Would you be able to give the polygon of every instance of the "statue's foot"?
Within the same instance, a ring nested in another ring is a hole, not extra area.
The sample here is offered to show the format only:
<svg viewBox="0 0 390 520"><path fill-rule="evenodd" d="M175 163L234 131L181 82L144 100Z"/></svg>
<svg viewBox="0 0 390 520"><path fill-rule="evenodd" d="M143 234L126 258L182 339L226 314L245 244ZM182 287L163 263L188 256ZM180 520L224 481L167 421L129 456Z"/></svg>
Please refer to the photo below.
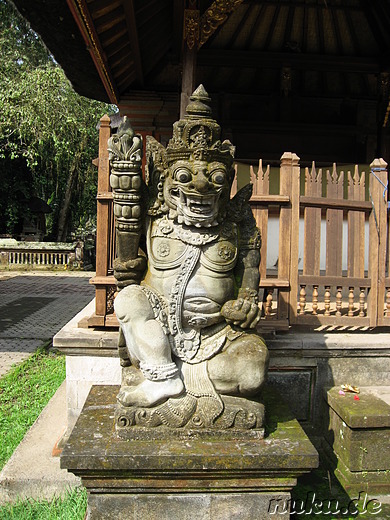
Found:
<svg viewBox="0 0 390 520"><path fill-rule="evenodd" d="M179 396L184 390L184 386L183 382L179 376L162 381L156 381L146 380L137 386L133 387L126 386L122 387L117 397L118 401L124 406L151 407L165 401L169 398Z"/></svg>

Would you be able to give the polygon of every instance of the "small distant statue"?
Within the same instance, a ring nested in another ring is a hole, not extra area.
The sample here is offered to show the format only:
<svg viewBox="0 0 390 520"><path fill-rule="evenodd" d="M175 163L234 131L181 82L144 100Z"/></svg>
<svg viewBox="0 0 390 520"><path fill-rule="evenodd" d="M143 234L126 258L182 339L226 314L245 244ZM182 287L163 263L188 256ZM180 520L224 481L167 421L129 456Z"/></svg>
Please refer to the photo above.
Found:
<svg viewBox="0 0 390 520"><path fill-rule="evenodd" d="M173 136L166 148L151 137L147 138L146 184L141 180L142 138L135 134L126 120L109 142L110 161L117 237L117 257L114 266L119 292L115 300L115 311L120 324L119 354L124 367L122 386L117 398L119 402L118 419L120 426L152 426L212 428L259 428L263 425L264 407L254 399L246 399L258 394L265 380L268 362L268 352L263 340L255 331L260 315L258 300L260 249L260 235L248 202L252 192L251 185L245 187L231 200L230 191L234 176L233 162L234 148L229 141L220 142L220 127L211 115L210 99L202 84L192 94L185 118L173 124ZM142 235L146 236L146 246L139 248Z"/></svg>

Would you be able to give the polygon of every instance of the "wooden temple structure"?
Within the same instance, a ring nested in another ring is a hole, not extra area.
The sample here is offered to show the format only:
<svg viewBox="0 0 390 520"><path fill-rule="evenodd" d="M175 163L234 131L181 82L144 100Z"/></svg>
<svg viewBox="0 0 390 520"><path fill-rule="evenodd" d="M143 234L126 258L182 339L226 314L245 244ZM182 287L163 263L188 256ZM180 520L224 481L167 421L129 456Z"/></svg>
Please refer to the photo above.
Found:
<svg viewBox="0 0 390 520"><path fill-rule="evenodd" d="M237 148L236 158L242 163L257 162L259 157L278 171L278 190L270 190L270 168L249 169L255 192L251 201L263 239L260 289L263 299L262 327L287 329L291 324L315 325L390 326L390 273L387 246L390 227L387 208L387 166L390 156L390 0L148 0L14 0L15 5L41 36L79 94L118 105L121 115L127 115L138 134L151 134L165 144L171 135L173 122L183 113L193 88L202 82L213 100L213 115L221 125L224 134ZM107 141L112 132L109 117L101 119L99 159L97 269L93 282L96 286L96 312L88 322L88 326L118 326L112 304L116 289L111 267L115 254L114 225L109 177ZM267 236L270 219L276 215L279 227L278 264L271 273L267 264ZM320 256L326 258L326 266L321 265ZM365 164L364 168L350 166L357 163Z"/></svg>
<svg viewBox="0 0 390 520"><path fill-rule="evenodd" d="M236 145L239 160L254 160L260 155L267 160L278 160L283 150L295 151L303 161L366 163L377 157L389 157L390 7L390 0L223 0L59 0L14 0L15 5L40 35L79 93L85 96L117 104L122 115L128 114L136 131L153 134L165 141L194 87L202 82L213 99L215 116L228 138Z"/></svg>

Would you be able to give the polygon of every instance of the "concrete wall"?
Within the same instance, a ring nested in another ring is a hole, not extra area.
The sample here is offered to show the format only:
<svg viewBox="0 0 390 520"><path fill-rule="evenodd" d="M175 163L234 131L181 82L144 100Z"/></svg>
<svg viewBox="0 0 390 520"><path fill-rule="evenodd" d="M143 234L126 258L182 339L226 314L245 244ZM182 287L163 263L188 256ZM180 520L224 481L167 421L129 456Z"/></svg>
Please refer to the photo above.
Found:
<svg viewBox="0 0 390 520"><path fill-rule="evenodd" d="M67 410L67 433L70 433L81 411L92 385L120 385L121 381L121 369L118 357L84 356L67 355L66 358L66 388Z"/></svg>

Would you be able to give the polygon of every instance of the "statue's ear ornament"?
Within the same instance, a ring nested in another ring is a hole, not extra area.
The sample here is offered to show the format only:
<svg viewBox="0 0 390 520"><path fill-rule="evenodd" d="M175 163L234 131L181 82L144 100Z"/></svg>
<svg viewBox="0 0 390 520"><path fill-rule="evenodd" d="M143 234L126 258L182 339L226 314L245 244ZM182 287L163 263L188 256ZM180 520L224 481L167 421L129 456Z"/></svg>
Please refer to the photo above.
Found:
<svg viewBox="0 0 390 520"><path fill-rule="evenodd" d="M163 192L163 186L166 176L166 171L168 167L166 156L166 148L152 136L146 136L146 158L145 179L146 183L149 187L149 193L150 197L148 213L154 216L162 215L168 211L168 209L165 204Z"/></svg>
<svg viewBox="0 0 390 520"><path fill-rule="evenodd" d="M227 150L231 156L232 157L234 158L235 154L236 147L229 141L231 140L224 140L221 145L221 150L223 151Z"/></svg>
<svg viewBox="0 0 390 520"><path fill-rule="evenodd" d="M249 201L252 195L253 189L253 184L249 183L239 190L235 196L229 202L229 211L232 221L237 222L241 222L245 217L247 212L247 208L249 205Z"/></svg>

